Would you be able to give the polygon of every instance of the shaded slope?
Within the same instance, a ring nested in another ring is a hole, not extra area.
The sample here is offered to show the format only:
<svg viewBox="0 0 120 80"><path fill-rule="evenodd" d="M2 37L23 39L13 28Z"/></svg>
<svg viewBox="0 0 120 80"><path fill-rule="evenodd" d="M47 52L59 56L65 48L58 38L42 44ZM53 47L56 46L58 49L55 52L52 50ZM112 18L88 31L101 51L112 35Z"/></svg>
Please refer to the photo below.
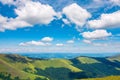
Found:
<svg viewBox="0 0 120 80"><path fill-rule="evenodd" d="M92 78L93 77L102 77L114 75L120 75L120 70L117 70L116 67L118 66L114 65L114 63L105 58L100 58L86 57L79 57L77 58L71 59L71 61L72 61L74 66L79 68L83 70L86 74L87 76ZM118 62L117 64L119 64Z"/></svg>

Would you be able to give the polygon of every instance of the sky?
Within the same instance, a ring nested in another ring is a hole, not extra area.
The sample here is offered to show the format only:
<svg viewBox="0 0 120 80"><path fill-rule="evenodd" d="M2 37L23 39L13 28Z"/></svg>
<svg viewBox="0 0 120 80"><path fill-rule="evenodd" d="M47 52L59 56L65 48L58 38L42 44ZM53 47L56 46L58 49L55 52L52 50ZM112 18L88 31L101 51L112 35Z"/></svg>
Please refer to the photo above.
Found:
<svg viewBox="0 0 120 80"><path fill-rule="evenodd" d="M0 0L0 53L120 53L120 0L68 0L16 0Z"/></svg>

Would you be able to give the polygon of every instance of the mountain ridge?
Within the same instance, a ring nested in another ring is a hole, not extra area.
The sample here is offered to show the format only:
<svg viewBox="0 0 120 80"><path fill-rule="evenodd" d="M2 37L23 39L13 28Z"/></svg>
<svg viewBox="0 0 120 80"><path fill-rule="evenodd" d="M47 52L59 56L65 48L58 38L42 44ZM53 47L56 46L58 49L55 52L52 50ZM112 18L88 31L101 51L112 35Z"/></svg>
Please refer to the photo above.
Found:
<svg viewBox="0 0 120 80"><path fill-rule="evenodd" d="M120 56L112 57L104 57L106 58L98 57L85 57L81 56L71 59L58 59L54 58L50 59L45 59L31 58L23 56L21 56L17 54L0 54L0 74L2 75L6 75L10 74L11 76L10 75L11 80L16 78L17 76L18 80L24 79L33 80L70 80L81 79L105 77L114 75L115 76L119 76L120 74Z"/></svg>

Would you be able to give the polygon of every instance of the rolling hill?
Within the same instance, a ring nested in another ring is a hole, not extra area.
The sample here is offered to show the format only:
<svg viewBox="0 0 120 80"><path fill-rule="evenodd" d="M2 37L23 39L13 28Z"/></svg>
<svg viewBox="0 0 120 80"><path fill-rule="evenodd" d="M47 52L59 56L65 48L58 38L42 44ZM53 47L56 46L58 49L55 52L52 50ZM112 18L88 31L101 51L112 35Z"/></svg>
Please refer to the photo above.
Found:
<svg viewBox="0 0 120 80"><path fill-rule="evenodd" d="M114 79L118 80L120 77L119 78L120 73L120 56L106 57L107 58L97 57L86 57L82 56L71 59L44 59L30 58L22 56L15 54L0 54L0 80L107 80L108 78L112 80L112 78L116 78ZM103 77L105 78L102 78Z"/></svg>

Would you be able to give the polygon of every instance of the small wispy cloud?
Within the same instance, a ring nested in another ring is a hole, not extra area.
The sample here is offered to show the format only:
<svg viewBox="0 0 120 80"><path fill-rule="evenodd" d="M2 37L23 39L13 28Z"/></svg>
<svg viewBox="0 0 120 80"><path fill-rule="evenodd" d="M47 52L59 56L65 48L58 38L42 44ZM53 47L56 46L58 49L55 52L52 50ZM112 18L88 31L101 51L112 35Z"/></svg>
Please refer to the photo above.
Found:
<svg viewBox="0 0 120 80"><path fill-rule="evenodd" d="M50 43L46 43L39 41L30 41L28 42L23 42L18 45L23 46L50 46L52 44Z"/></svg>
<svg viewBox="0 0 120 80"><path fill-rule="evenodd" d="M51 43L53 40L53 38L49 37L43 37L41 40L37 41L34 40L26 42L22 42L18 45L23 46L49 46L53 44Z"/></svg>
<svg viewBox="0 0 120 80"><path fill-rule="evenodd" d="M53 38L51 37L45 37L41 39L41 41L48 42L49 42L53 41Z"/></svg>
<svg viewBox="0 0 120 80"><path fill-rule="evenodd" d="M57 47L61 47L65 45L62 43L57 43L56 45Z"/></svg>
<svg viewBox="0 0 120 80"><path fill-rule="evenodd" d="M68 40L67 43L69 44L73 44L74 42L74 40Z"/></svg>

